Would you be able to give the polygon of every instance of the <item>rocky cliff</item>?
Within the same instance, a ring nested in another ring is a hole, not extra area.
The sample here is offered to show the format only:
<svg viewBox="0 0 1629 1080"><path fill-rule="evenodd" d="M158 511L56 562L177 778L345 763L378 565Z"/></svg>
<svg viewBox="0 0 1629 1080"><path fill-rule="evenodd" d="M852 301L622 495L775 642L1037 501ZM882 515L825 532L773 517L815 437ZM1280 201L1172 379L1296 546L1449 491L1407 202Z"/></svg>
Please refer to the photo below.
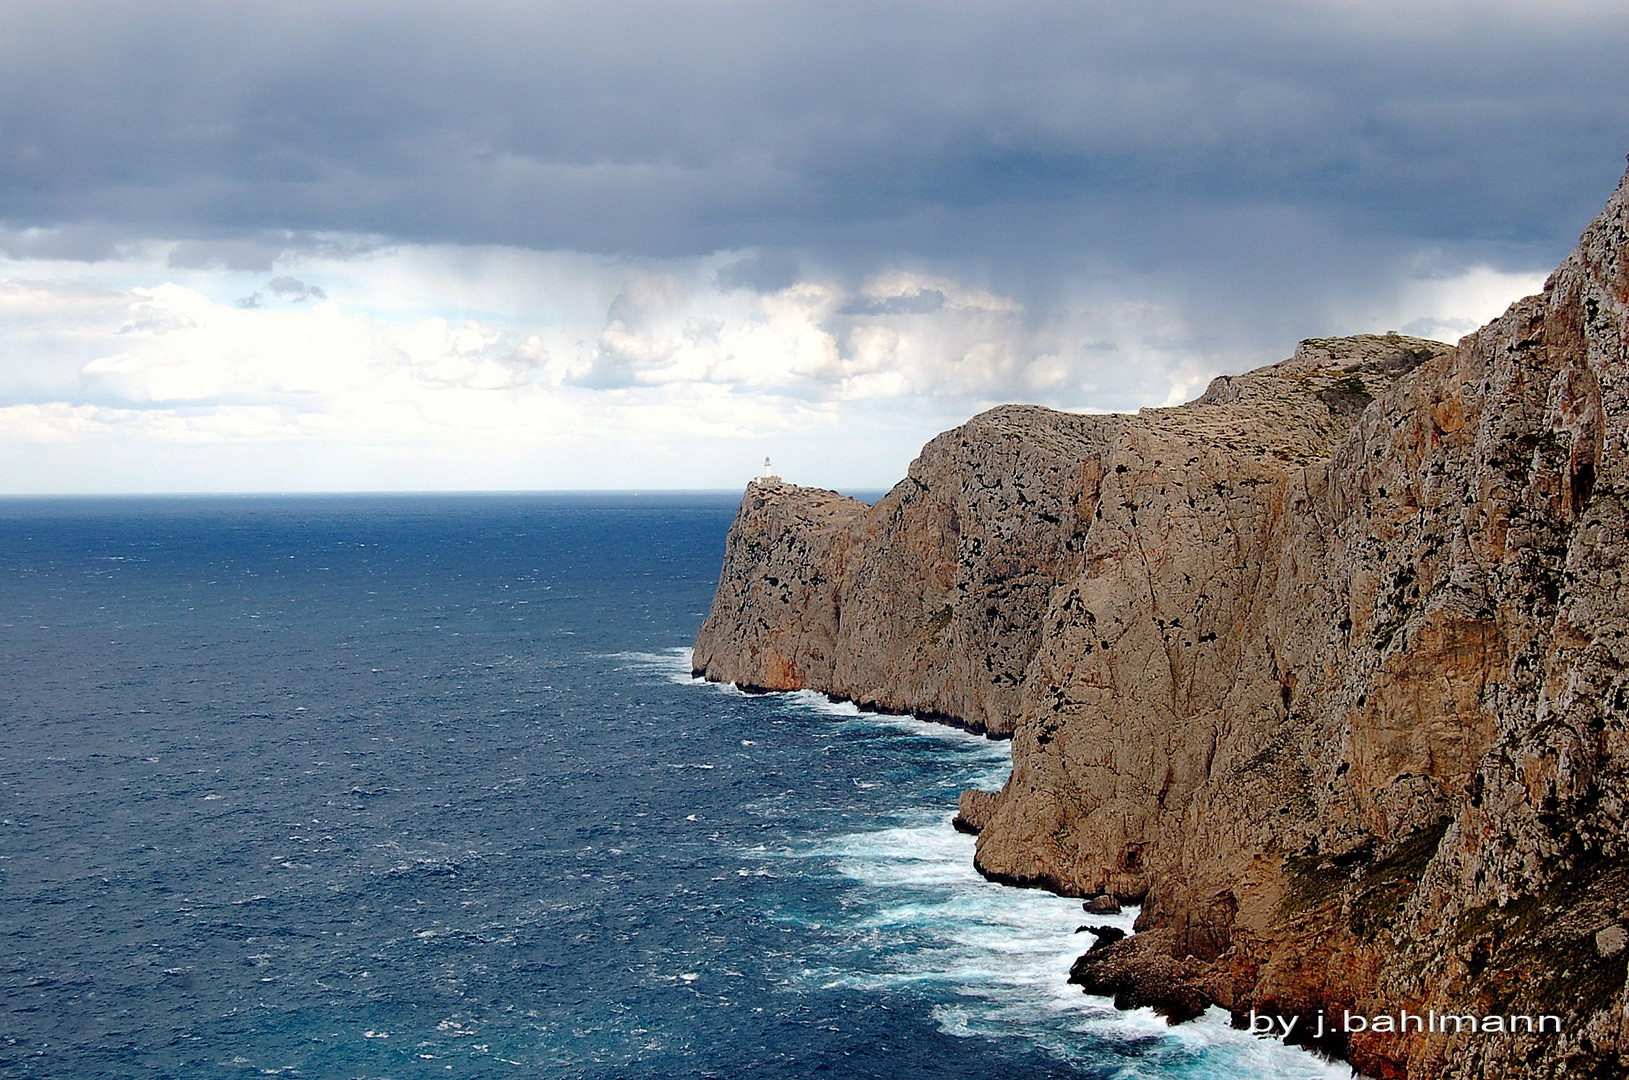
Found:
<svg viewBox="0 0 1629 1080"><path fill-rule="evenodd" d="M909 710L1014 738L1014 771L1003 792L965 794L960 819L978 833L977 865L997 880L1143 902L1138 934L1081 958L1073 976L1090 990L1185 1017L1208 1003L1298 1020L1298 1039L1323 1015L1561 1016L1561 1032L1339 1032L1322 1043L1374 1077L1621 1077L1629 1074L1629 996L1624 987L1629 918L1629 637L1629 475L1629 179L1545 287L1454 348L1393 335L1306 341L1287 362L1217 381L1193 404L1123 416L1077 416L1021 405L995 409L930 442L901 484L875 505L775 482L750 485L730 538L720 590L695 646L695 668L705 676L768 689L813 688L884 709Z"/></svg>

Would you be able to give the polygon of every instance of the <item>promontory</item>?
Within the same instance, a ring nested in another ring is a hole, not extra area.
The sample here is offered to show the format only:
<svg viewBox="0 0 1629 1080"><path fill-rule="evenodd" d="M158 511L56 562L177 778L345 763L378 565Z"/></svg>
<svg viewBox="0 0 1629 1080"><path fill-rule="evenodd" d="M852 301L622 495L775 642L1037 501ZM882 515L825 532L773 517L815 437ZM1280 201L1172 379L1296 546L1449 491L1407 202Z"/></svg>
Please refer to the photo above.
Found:
<svg viewBox="0 0 1629 1080"><path fill-rule="evenodd" d="M693 652L697 673L763 690L809 688L884 710L912 712L1013 739L1013 773L1001 792L965 792L958 822L978 834L976 865L994 880L1143 904L1136 934L1082 957L1072 976L1088 990L1184 1019L1211 1005L1292 1023L1298 1041L1324 1019L1323 1046L1374 1078L1593 1078L1629 1077L1629 834L1629 179L1543 288L1455 346L1390 334L1304 341L1287 361L1216 381L1193 403L1123 415L1078 415L1016 404L988 411L927 444L903 481L876 504L770 480L750 484L729 537L721 584ZM1332 1032L1340 1017L1474 1016L1451 1032L1388 1023ZM1560 1021L1527 1031L1521 1019L1548 1015Z"/></svg>

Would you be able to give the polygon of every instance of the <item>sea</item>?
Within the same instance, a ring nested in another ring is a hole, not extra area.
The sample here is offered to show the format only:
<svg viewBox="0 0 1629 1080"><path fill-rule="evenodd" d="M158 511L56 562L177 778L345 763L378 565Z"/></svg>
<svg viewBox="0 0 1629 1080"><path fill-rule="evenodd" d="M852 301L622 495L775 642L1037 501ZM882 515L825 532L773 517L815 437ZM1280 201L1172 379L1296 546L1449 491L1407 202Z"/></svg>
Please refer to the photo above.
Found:
<svg viewBox="0 0 1629 1080"><path fill-rule="evenodd" d="M1065 981L1070 961L1092 942L1080 925L1132 920L1083 915L1079 901L984 882L972 868L973 841L949 826L961 788L999 788L1009 768L1008 744L907 717L872 715L807 692L753 696L691 678L688 647L710 603L736 493L5 499L0 512L0 1078L753 1078L1255 1080L1347 1077L1349 1070L1231 1028L1218 1010L1182 1027L1084 995Z"/></svg>

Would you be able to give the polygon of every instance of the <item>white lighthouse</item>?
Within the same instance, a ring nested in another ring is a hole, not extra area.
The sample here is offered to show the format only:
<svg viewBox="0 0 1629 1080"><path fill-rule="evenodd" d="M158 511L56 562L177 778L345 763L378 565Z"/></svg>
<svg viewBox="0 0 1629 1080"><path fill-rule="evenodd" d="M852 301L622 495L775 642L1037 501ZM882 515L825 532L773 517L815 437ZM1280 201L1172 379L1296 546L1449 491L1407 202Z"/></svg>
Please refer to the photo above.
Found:
<svg viewBox="0 0 1629 1080"><path fill-rule="evenodd" d="M761 479L764 481L778 481L779 477L774 474L770 459L767 455L764 460L763 469Z"/></svg>

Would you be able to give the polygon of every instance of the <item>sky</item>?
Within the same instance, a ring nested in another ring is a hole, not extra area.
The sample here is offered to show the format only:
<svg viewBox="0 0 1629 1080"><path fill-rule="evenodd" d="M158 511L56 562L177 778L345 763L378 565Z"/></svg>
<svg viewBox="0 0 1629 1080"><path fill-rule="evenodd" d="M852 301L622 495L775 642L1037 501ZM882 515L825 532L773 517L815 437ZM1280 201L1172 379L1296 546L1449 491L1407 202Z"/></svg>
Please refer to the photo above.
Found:
<svg viewBox="0 0 1629 1080"><path fill-rule="evenodd" d="M848 490L891 487L926 440L983 409L1014 400L1080 411L1122 411L1189 400L1214 376L1284 359L1302 337L1394 330L1453 341L1540 287L1622 176L1629 136L1629 7L1618 0L1240 0L1233 2L710 0L623 3L10 0L0 6L0 494L182 492L738 488L770 457L787 480Z"/></svg>

